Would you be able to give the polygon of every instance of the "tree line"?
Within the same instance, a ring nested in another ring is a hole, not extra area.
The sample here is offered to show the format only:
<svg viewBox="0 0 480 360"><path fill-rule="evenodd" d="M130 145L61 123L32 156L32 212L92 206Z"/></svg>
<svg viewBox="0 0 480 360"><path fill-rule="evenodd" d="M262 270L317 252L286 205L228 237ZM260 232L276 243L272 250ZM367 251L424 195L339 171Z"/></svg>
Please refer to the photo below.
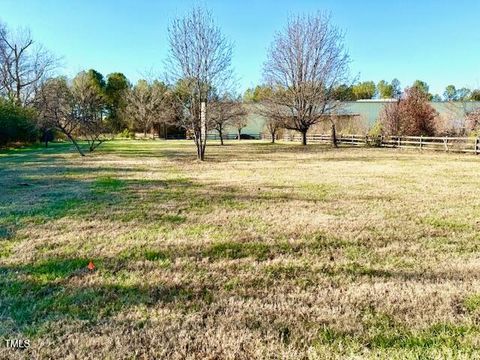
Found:
<svg viewBox="0 0 480 360"><path fill-rule="evenodd" d="M456 89L452 84L446 88L443 98L430 94L428 85L420 79L402 92L399 80L374 82L368 81L358 83L349 74L350 57L345 47L343 31L334 25L330 14L321 12L290 17L285 26L276 33L268 50L263 69L263 85L247 90L243 96L238 95L232 62L233 44L222 32L207 9L196 7L183 16L173 19L168 29L168 52L166 71L164 78L142 79L132 85L123 73L117 72L104 76L93 69L82 71L72 79L56 75L59 59L35 42L28 31L9 31L5 25L0 23L0 145L18 141L31 141L40 138L47 144L56 135L61 135L73 143L80 154L85 155L79 140L85 141L92 152L102 143L119 133L130 136L132 131L147 133L173 125L184 130L195 142L198 159L204 160L208 131L217 131L222 143L226 127L234 127L241 139L241 131L246 125L246 103L254 104L253 109L266 119L266 128L274 139L280 128L301 132L303 145L307 143L307 133L311 127L324 120L331 125L332 145L336 147L336 128L332 115L339 111L342 101L379 98L393 98L399 100L384 111L383 132L404 129L426 132L429 128L426 124L414 127L395 124L394 119L411 117L409 104L434 100L457 101L476 100L480 98L480 90ZM431 109L422 107L415 116L425 122L431 115Z"/></svg>
<svg viewBox="0 0 480 360"><path fill-rule="evenodd" d="M347 101L370 100L400 99L405 93L398 79L394 79L390 82L382 80L377 83L370 81L358 82L350 85L346 84L341 84L335 88L333 98L339 101ZM448 85L442 95L436 94L434 95L430 93L428 84L424 81L420 80L416 80L413 84L408 87L416 87L427 96L427 100L433 102L472 101L480 101L480 89L476 89L472 90L465 87L457 88L453 85ZM248 101L259 102L268 90L268 85L257 85L256 87L247 89L244 94L244 99Z"/></svg>

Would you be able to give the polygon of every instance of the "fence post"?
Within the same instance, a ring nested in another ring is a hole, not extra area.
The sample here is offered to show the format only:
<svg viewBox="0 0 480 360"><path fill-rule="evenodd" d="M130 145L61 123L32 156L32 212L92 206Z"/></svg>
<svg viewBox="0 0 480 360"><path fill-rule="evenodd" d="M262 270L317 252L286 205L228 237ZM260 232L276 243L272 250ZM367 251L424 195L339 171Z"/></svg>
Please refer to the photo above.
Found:
<svg viewBox="0 0 480 360"><path fill-rule="evenodd" d="M397 145L400 149L401 145L401 139L400 135L397 139Z"/></svg>
<svg viewBox="0 0 480 360"><path fill-rule="evenodd" d="M475 139L475 155L478 155L478 151L479 139L477 136Z"/></svg>
<svg viewBox="0 0 480 360"><path fill-rule="evenodd" d="M445 136L443 140L444 142L445 151L448 152L448 138L446 137Z"/></svg>
<svg viewBox="0 0 480 360"><path fill-rule="evenodd" d="M423 146L422 142L423 138L423 136L420 136L420 148L422 151Z"/></svg>

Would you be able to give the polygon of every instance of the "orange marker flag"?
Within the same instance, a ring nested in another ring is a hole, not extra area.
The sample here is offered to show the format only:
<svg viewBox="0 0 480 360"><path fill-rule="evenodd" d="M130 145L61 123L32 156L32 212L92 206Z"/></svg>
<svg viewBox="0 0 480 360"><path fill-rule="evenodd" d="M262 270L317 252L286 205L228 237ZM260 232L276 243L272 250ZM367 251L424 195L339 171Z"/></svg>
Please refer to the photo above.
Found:
<svg viewBox="0 0 480 360"><path fill-rule="evenodd" d="M95 269L95 265L94 265L93 261L90 261L87 267L90 271L93 271Z"/></svg>

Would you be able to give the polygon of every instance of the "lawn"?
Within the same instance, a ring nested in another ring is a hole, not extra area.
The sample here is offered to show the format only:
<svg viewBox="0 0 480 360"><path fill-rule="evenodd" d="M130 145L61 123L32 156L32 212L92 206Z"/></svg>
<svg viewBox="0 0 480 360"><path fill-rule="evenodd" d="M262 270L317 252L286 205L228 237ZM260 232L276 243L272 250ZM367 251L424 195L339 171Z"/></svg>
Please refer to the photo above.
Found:
<svg viewBox="0 0 480 360"><path fill-rule="evenodd" d="M318 145L272 144L257 142L230 142L225 146L208 146L206 163L196 162L194 144L184 141L115 141L104 144L94 153L81 159L68 144L53 144L49 149L29 148L0 152L0 339L29 339L32 345L26 350L12 350L0 345L0 358L106 358L291 359L360 358L480 358L480 156L361 148L332 149ZM86 269L90 259L96 265L94 272Z"/></svg>

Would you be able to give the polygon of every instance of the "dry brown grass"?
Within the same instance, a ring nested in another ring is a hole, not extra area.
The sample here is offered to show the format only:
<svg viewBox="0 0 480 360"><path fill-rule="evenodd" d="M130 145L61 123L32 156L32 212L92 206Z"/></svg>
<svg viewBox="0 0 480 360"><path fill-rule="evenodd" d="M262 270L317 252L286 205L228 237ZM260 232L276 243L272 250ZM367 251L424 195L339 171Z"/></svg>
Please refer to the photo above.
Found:
<svg viewBox="0 0 480 360"><path fill-rule="evenodd" d="M4 338L31 338L32 346L24 352L0 347L0 358L226 358L237 359L268 358L480 358L480 260L478 254L480 243L480 160L475 156L409 152L384 149L330 149L319 146L273 145L255 142L233 142L224 147L209 146L206 163L195 162L193 144L185 142L123 141L109 143L83 160L60 144L49 150L37 149L18 150L0 154L0 336ZM92 274L84 269L91 258L98 268Z"/></svg>

